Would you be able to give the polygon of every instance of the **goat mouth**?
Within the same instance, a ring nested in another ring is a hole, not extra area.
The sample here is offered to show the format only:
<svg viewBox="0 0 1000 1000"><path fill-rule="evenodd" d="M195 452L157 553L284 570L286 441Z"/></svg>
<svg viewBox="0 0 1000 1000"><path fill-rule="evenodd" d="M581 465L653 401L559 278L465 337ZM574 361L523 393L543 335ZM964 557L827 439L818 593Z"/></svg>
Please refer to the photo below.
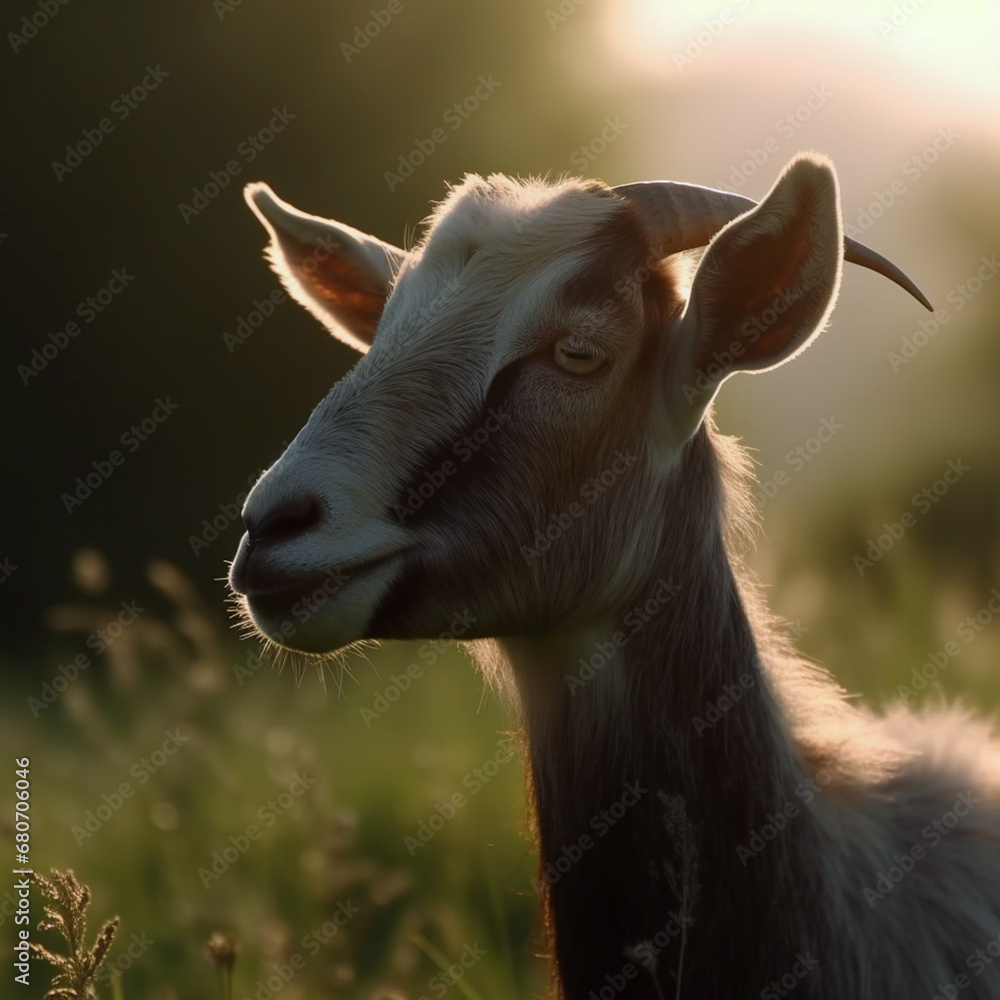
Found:
<svg viewBox="0 0 1000 1000"><path fill-rule="evenodd" d="M335 597L338 592L354 577L345 570L338 568L321 575L311 576L287 587L243 595L255 614L270 619L279 619L291 613L296 613L300 605L308 611L308 607L323 604Z"/></svg>
<svg viewBox="0 0 1000 1000"><path fill-rule="evenodd" d="M255 619L278 623L279 630L288 622L294 621L296 625L302 625L314 614L329 607L346 588L369 577L393 559L400 555L402 551L394 551L371 559L338 565L320 573L314 573L289 584L243 593L242 597Z"/></svg>

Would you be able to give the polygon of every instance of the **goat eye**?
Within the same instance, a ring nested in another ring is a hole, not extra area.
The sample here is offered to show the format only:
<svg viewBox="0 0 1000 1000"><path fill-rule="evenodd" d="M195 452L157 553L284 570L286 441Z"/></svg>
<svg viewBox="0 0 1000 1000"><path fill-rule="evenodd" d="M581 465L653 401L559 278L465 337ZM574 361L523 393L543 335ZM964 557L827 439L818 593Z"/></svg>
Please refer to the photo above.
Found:
<svg viewBox="0 0 1000 1000"><path fill-rule="evenodd" d="M591 343L575 336L568 336L556 342L553 354L556 364L565 371L578 376L585 376L594 374L604 366L608 359L606 354Z"/></svg>

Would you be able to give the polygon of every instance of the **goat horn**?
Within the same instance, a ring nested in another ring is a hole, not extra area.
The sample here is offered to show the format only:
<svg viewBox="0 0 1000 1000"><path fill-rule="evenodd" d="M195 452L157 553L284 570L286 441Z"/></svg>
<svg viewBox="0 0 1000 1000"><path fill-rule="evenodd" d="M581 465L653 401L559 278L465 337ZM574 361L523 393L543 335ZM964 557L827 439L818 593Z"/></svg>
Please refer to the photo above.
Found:
<svg viewBox="0 0 1000 1000"><path fill-rule="evenodd" d="M633 203L637 207L660 246L664 256L685 250L707 245L715 234L727 223L756 206L756 202L744 196L693 184L668 181L647 181L616 186L612 191ZM934 308L912 280L892 262L864 244L844 236L844 260L879 273L903 288L929 310Z"/></svg>

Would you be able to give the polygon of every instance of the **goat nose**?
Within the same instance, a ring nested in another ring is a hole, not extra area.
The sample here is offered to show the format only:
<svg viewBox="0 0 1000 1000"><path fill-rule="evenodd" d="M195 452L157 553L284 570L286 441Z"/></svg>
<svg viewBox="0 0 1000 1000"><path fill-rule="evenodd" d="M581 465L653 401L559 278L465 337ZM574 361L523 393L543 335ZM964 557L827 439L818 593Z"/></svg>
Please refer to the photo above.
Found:
<svg viewBox="0 0 1000 1000"><path fill-rule="evenodd" d="M318 500L313 495L286 499L263 511L245 509L243 513L244 523L251 543L269 540L288 539L303 533L321 520L322 509Z"/></svg>

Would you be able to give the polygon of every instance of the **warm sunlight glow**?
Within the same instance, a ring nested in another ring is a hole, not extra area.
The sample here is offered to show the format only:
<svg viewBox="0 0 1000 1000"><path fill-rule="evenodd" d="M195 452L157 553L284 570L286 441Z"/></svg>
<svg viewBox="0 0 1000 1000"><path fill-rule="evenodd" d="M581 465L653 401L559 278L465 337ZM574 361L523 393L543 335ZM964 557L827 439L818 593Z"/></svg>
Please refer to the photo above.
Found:
<svg viewBox="0 0 1000 1000"><path fill-rule="evenodd" d="M1000 61L996 57L1000 35L1000 6L990 0L958 0L947 5L936 0L895 0L875 4L866 0L731 0L726 5L700 0L676 4L673 0L604 0L602 33L626 74L683 79L686 73L719 71L719 60L726 52L732 57L740 41L754 30L754 45L759 48L761 26L774 23L776 44L795 32L798 36L787 52L791 58L802 57L801 41L821 41L824 51L844 41L852 42L852 58L860 62L866 54L873 68L907 65L963 92L963 96L972 102L995 101L1000 94ZM765 62L758 65L763 73L770 68Z"/></svg>

